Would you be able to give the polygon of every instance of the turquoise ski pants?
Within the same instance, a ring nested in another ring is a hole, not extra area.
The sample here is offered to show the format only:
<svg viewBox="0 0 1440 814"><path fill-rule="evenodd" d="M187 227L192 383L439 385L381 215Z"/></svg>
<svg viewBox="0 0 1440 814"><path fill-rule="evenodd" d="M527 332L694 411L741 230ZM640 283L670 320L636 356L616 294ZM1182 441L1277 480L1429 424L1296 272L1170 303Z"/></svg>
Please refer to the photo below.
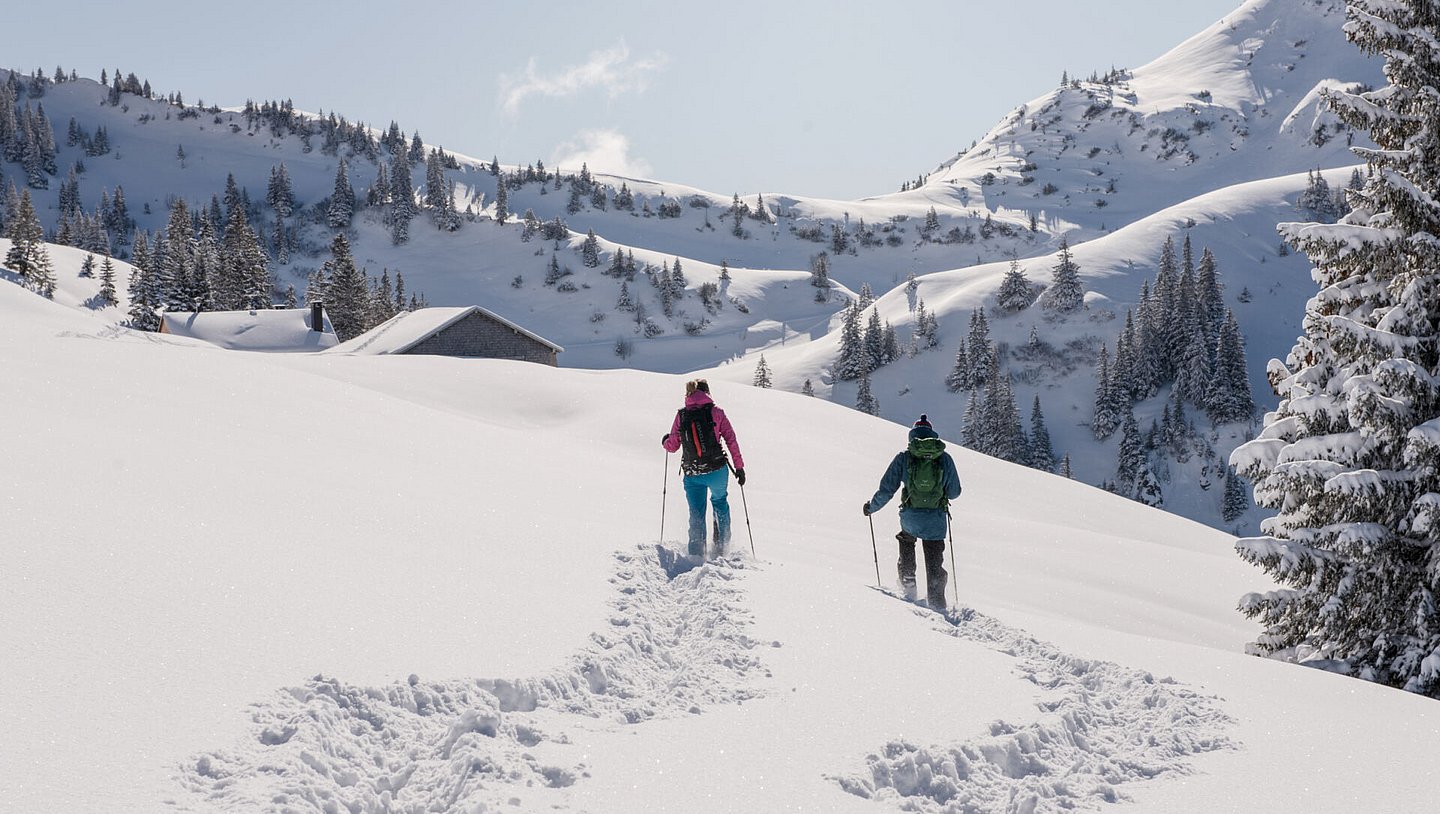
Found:
<svg viewBox="0 0 1440 814"><path fill-rule="evenodd" d="M730 512L727 498L729 474L728 468L721 468L708 473L685 476L683 480L689 511L688 553L697 556L705 556L706 526L706 515L705 506L707 494L714 511L716 530L715 546L722 549L730 542Z"/></svg>

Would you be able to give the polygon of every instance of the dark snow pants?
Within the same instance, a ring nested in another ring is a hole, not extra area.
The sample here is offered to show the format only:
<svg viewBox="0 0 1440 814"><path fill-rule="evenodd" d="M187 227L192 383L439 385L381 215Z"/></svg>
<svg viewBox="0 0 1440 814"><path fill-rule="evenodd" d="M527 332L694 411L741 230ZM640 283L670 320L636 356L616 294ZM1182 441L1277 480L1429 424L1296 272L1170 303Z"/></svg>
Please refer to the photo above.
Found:
<svg viewBox="0 0 1440 814"><path fill-rule="evenodd" d="M946 606L945 593L948 581L948 573L943 567L943 553L945 549L945 541L941 539L922 541L926 568L927 603L932 607L943 610ZM902 582L908 581L914 584L917 566L915 544L918 538L902 530L896 537L899 543L899 558L898 568Z"/></svg>

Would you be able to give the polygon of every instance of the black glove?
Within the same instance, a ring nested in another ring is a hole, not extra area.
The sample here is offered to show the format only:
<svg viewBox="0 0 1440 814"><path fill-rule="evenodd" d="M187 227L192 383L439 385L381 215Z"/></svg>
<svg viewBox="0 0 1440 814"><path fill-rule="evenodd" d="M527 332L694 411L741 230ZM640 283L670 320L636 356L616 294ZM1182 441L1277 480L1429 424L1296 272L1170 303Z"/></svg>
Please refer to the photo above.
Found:
<svg viewBox="0 0 1440 814"><path fill-rule="evenodd" d="M665 433L667 434L662 435L662 444L663 444L669 441L668 440L670 433Z"/></svg>
<svg viewBox="0 0 1440 814"><path fill-rule="evenodd" d="M871 507L868 501L863 504L862 510L863 514L867 517L871 515Z"/></svg>
<svg viewBox="0 0 1440 814"><path fill-rule="evenodd" d="M742 468L735 471L736 476L737 484L743 487L746 481L745 470Z"/></svg>

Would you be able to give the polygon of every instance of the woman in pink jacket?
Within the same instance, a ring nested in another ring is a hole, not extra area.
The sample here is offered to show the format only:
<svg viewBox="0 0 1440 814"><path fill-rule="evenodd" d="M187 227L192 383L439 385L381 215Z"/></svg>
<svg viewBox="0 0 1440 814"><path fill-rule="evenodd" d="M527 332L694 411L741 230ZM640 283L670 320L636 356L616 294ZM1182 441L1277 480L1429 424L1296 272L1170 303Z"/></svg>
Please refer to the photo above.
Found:
<svg viewBox="0 0 1440 814"><path fill-rule="evenodd" d="M696 561L705 557L705 505L707 494L714 511L714 557L724 556L730 540L730 515L727 497L729 473L733 463L737 481L742 487L746 481L744 464L734 431L723 410L711 400L707 381L699 379L686 382L685 407L678 411L670 431L661 440L667 452L682 451L681 467L689 510L688 554ZM730 457L727 461L725 450L728 446Z"/></svg>

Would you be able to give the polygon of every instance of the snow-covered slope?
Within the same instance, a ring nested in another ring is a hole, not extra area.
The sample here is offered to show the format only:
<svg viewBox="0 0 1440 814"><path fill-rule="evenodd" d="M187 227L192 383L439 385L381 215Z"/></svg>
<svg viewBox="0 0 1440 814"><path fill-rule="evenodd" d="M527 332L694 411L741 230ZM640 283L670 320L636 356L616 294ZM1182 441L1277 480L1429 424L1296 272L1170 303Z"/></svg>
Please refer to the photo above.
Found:
<svg viewBox="0 0 1440 814"><path fill-rule="evenodd" d="M1344 678L1240 655L1255 630L1233 612L1235 597L1265 581L1233 555L1227 535L1075 483L956 450L965 490L957 506L955 573L965 617L951 621L877 593L869 527L858 511L904 434L894 425L818 399L715 382L744 446L750 480L736 504L738 559L684 573L665 570L684 513L678 485L655 441L682 395L679 376L440 358L242 355L123 331L5 283L0 289L0 365L12 397L0 401L9 464L0 473L0 650L7 655L0 673L0 796L23 812L587 810L1066 811L1132 799L1136 811L1295 810L1326 812L1425 810L1440 733L1433 702ZM892 584L895 518L889 510L874 518L882 581Z"/></svg>
<svg viewBox="0 0 1440 814"><path fill-rule="evenodd" d="M927 410L956 427L966 401L940 389L973 307L992 304L1006 257L1019 256L1032 282L1047 283L1061 237L1076 247L1082 275L1095 296L1087 316L1057 323L1029 314L993 320L996 339L1018 349L1034 329L1054 348L1077 342L1048 368L1005 363L1020 379L1020 408L1038 392L1061 453L1070 452L1078 478L1095 484L1114 476L1114 441L1098 444L1088 434L1097 349L1114 341L1166 236L1213 250L1246 341L1254 397L1262 408L1274 403L1262 377L1265 361L1288 351L1312 285L1304 256L1281 254L1273 223L1306 217L1294 209L1310 168L1323 167L1333 190L1348 180L1350 134L1323 111L1318 89L1338 83L1382 83L1378 62L1343 42L1340 0L1249 0L1233 13L1147 66L1061 87L1020 106L973 147L942 165L915 189L856 201L826 201L780 192L736 191L748 207L764 202L771 218L731 220L732 191L704 191L679 183L598 175L606 206L584 197L572 212L568 185L531 181L508 191L509 224L491 221L498 182L483 162L460 155L445 176L476 217L457 232L440 231L422 214L404 246L393 246L380 208L361 209L349 234L356 258L373 276L403 274L408 289L441 306L481 305L565 347L561 366L682 372L706 370L734 382L748 381L763 352L779 386L796 392L808 378L820 396L855 405L855 386L832 378L840 305L868 284L905 342L917 303L899 286L918 274L918 296L940 320L940 349L884 368L874 376L882 416L905 424ZM87 208L121 184L140 228L159 231L176 196L204 208L232 173L254 202L263 201L270 172L284 163L298 199L290 262L275 268L277 283L299 287L328 256L324 211L340 157L348 157L350 182L363 198L380 164L232 111L201 112L127 94L118 108L102 104L107 90L84 79L50 86L41 103L59 135L59 175L35 199L48 228L57 224L57 188L67 166L83 160L79 190ZM1169 470L1164 486L1166 509L1219 526L1218 463L1247 432L1245 426L1205 427L1211 457ZM644 271L625 285L644 313L617 308L622 281L602 271L621 250L643 267L683 262L688 287L669 317ZM105 126L113 151L93 158L63 139L70 118L88 133ZM561 240L527 237L518 217L530 209L540 221L562 218L570 230ZM812 259L823 251L838 289L824 302L809 283ZM581 262L583 237L596 234L601 266L589 269ZM551 259L573 272L559 284L543 283ZM273 236L274 211L261 205L260 230ZM1159 401L1136 408L1143 427L1160 409ZM614 205L622 186L636 197L631 211ZM1253 529L1254 511L1225 527ZM23 179L16 163L0 163L9 180ZM927 235L921 229L932 208L940 227ZM718 290L707 306L699 290L708 283ZM416 188L424 183L424 164L415 165ZM506 173L524 170L506 156Z"/></svg>

